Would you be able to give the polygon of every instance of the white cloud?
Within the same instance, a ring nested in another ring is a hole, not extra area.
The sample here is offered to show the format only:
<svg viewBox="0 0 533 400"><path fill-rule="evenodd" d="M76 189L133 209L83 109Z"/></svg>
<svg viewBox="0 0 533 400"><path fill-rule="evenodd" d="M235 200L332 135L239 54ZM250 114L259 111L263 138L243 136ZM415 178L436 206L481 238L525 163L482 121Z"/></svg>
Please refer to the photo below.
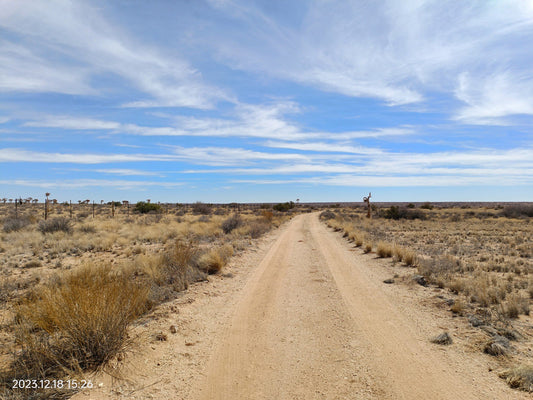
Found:
<svg viewBox="0 0 533 400"><path fill-rule="evenodd" d="M160 174L155 172L146 171L131 169L97 169L92 171L107 174L127 176L164 176Z"/></svg>
<svg viewBox="0 0 533 400"><path fill-rule="evenodd" d="M426 0L371 2L333 0L318 2L301 2L293 8L283 9L284 15L275 7L264 7L261 3L246 1L216 2L216 7L224 12L234 23L234 27L212 44L221 61L235 68L293 81L349 96L383 99L389 106L421 102L430 94L440 93L456 96L467 105L456 115L459 120L494 123L494 119L517 114L532 114L532 72L533 54L526 43L533 41L533 8L530 1L501 0L497 2L479 1L459 2ZM498 75L501 70L506 71L503 76Z"/></svg>
<svg viewBox="0 0 533 400"><path fill-rule="evenodd" d="M310 142L305 143L297 142L283 142L268 141L264 145L268 147L277 148L294 149L303 151L326 152L361 154L381 154L383 151L379 149L360 146L354 146L346 144L338 143ZM337 139L333 135L329 137Z"/></svg>
<svg viewBox="0 0 533 400"><path fill-rule="evenodd" d="M34 119L24 123L23 126L56 128L78 130L109 130L115 133L122 133L143 136L191 136L224 137L243 137L276 139L278 144L269 147L282 147L279 141L298 141L315 139L340 140L349 140L353 139L411 135L416 133L415 129L407 127L385 128L376 128L372 130L331 132L310 131L298 126L287 119L287 115L300 112L298 106L292 102L278 102L276 103L259 105L239 104L229 118L206 118L171 116L172 126L141 126L136 124L62 115L50 116L40 119ZM374 152L374 149L365 149L361 147L360 152ZM302 147L286 147L298 149Z"/></svg>
<svg viewBox="0 0 533 400"><path fill-rule="evenodd" d="M57 163L92 164L120 162L149 161L172 161L174 157L167 155L131 154L90 154L54 153L40 152L14 148L5 148L0 150L0 162L34 162Z"/></svg>
<svg viewBox="0 0 533 400"><path fill-rule="evenodd" d="M183 59L176 56L166 56L132 38L105 19L93 4L78 1L56 0L38 2L0 0L0 27L17 36L20 42L15 45L4 38L0 44L0 88L11 91L57 92L71 94L94 94L102 92L93 82L100 75L110 73L120 76L149 97L128 102L127 106L140 107L163 106L181 106L201 108L210 108L217 99L228 97L219 89L205 84L200 74Z"/></svg>
<svg viewBox="0 0 533 400"><path fill-rule="evenodd" d="M76 189L90 187L100 187L113 188L121 190L135 189L140 190L146 187L157 187L170 188L184 185L179 182L167 182L145 181L112 180L92 179L61 180L55 181L33 180L16 179L14 180L0 180L0 184L5 185L27 186L32 187L47 188L51 189L55 188L66 189Z"/></svg>
<svg viewBox="0 0 533 400"><path fill-rule="evenodd" d="M23 123L23 126L36 127L47 127L67 129L78 130L113 130L118 129L123 125L120 123L111 121L99 120L91 118L87 118L64 116L49 116L41 120L34 120Z"/></svg>
<svg viewBox="0 0 533 400"><path fill-rule="evenodd" d="M481 77L472 77L469 73L464 73L459 76L458 85L455 92L457 98L467 104L455 116L456 120L467 123L489 125L507 124L503 117L514 115L533 115L533 76L518 76L507 71L500 73L495 73L489 76Z"/></svg>
<svg viewBox="0 0 533 400"><path fill-rule="evenodd" d="M190 147L186 148L182 147L174 147L174 151L176 158L194 164L217 166L230 165L240 165L260 161L298 161L303 162L309 160L305 155L284 153L271 153L254 151L240 148L203 147Z"/></svg>

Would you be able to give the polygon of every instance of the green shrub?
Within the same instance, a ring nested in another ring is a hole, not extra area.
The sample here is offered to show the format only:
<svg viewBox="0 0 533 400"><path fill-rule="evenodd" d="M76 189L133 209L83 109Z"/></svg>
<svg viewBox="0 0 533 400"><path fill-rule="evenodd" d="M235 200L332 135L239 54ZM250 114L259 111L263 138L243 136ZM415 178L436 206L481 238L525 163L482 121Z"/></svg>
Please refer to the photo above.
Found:
<svg viewBox="0 0 533 400"><path fill-rule="evenodd" d="M279 203L273 206L273 209L277 211L284 212L285 212L295 207L294 202L290 201L291 202Z"/></svg>
<svg viewBox="0 0 533 400"><path fill-rule="evenodd" d="M134 210L140 213L145 214L151 212L159 212L161 211L161 207L159 204L149 203L141 201L136 203Z"/></svg>
<svg viewBox="0 0 533 400"><path fill-rule="evenodd" d="M403 219L408 219L410 220L419 219L423 220L426 219L426 215L421 210L411 209L395 206L391 206L390 208L385 210L380 213L383 218L396 220Z"/></svg>

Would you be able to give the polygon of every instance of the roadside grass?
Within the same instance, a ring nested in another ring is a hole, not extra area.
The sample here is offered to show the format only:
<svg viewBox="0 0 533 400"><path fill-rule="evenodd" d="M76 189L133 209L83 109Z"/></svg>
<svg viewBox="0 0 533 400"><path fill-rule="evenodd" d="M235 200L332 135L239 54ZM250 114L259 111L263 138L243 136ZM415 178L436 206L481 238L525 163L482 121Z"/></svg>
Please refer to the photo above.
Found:
<svg viewBox="0 0 533 400"><path fill-rule="evenodd" d="M440 296L453 297L447 299L449 310L456 315L471 319L473 315L483 315L482 322L471 322L474 327L484 327L492 338L480 349L491 356L504 356L507 363L522 364L529 359L527 355L530 339L516 343L518 335L511 332L527 330L527 323L533 297L533 225L531 221L531 205L519 205L488 207L439 208L434 205L419 210L412 204L405 207L392 207L376 210L372 219L365 218L366 210L362 207L326 210L321 213L320 218L325 223L367 253L371 253L376 242L376 256L383 258L393 257L393 261L413 268L413 275L421 278L414 281L447 291ZM510 368L506 380L512 386L531 391L531 369ZM512 347L497 338L501 334L509 334L509 340L515 341Z"/></svg>
<svg viewBox="0 0 533 400"><path fill-rule="evenodd" d="M12 379L46 379L81 376L87 372L105 368L110 361L128 351L133 341L128 332L131 324L161 303L175 298L178 292L186 289L191 283L206 280L208 274L220 273L236 251L242 251L255 239L289 219L290 215L264 210L258 212L246 210L228 215L227 209L200 204L194 206L196 214L179 211L179 215L165 214L122 215L114 218L97 216L93 219L89 213L76 214L72 219L59 215L44 221L35 216L3 219L4 228L0 233L0 259L3 263L0 280L0 316L14 314L11 324L4 324L0 329L11 332L13 340L0 354L11 359L10 365L0 365L0 398L20 399L20 393L11 390ZM24 391L22 398L48 398L69 395L62 392ZM231 227L224 232L224 222L229 220ZM11 275L15 269L21 271L20 275Z"/></svg>

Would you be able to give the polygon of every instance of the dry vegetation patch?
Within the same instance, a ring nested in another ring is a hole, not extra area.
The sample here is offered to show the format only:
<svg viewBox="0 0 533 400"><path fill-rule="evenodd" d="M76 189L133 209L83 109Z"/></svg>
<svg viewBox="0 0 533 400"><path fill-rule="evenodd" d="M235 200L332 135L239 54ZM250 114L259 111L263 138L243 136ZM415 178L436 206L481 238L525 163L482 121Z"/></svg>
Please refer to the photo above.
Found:
<svg viewBox="0 0 533 400"><path fill-rule="evenodd" d="M11 390L11 379L55 379L80 376L85 372L104 368L109 361L123 354L133 340L129 336L129 326L160 303L174 298L191 283L207 279L208 274L220 273L235 251L242 251L255 239L289 218L285 213L274 213L270 210L217 206L201 203L190 206L174 205L143 206L141 211L115 204L92 207L80 205L71 212L70 204L49 205L49 219L43 220L40 209L33 205L19 206L16 217L7 205L0 205L2 229L0 237L0 337L2 344L0 355L0 398L36 398L62 396L66 394L40 390L19 392Z"/></svg>
<svg viewBox="0 0 533 400"><path fill-rule="evenodd" d="M377 242L376 253L378 257L387 258L392 256L393 263L413 267L412 278L423 286L429 284L448 293L442 297L453 314L466 317L473 327L480 329L486 338L481 350L497 359L503 367L515 364L531 363L530 347L533 336L533 321L530 316L530 309L533 296L533 204L478 207L467 205L459 207L438 207L430 203L417 207L413 204L375 208L373 219L366 218L366 210L362 207L322 211L320 218L366 253L371 252ZM511 385L523 378L507 378ZM527 386L515 384L523 388Z"/></svg>

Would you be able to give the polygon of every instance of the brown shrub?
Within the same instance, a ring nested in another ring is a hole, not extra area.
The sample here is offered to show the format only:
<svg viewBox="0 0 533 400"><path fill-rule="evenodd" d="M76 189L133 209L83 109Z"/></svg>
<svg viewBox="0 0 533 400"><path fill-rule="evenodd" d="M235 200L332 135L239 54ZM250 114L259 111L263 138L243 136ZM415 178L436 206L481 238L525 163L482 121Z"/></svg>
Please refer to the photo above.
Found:
<svg viewBox="0 0 533 400"><path fill-rule="evenodd" d="M522 365L503 371L499 376L505 380L511 388L515 388L530 392L533 392L533 366L529 365Z"/></svg>
<svg viewBox="0 0 533 400"><path fill-rule="evenodd" d="M270 226L269 224L264 222L254 221L249 224L247 228L247 232L250 236L250 237L254 239L258 238L270 230Z"/></svg>
<svg viewBox="0 0 533 400"><path fill-rule="evenodd" d="M209 274L219 273L222 269L227 263L228 259L233 255L233 247L228 244L221 247L213 249L201 255L198 261L199 268Z"/></svg>
<svg viewBox="0 0 533 400"><path fill-rule="evenodd" d="M18 307L16 314L15 332L17 341L21 347L20 356L14 361L13 370L15 374L30 378L58 377L69 371L88 370L96 369L124 350L127 343L127 330L129 323L149 309L150 305L148 299L149 288L134 281L131 276L114 274L104 267L88 266L58 282L53 286L48 286L36 291Z"/></svg>
<svg viewBox="0 0 533 400"><path fill-rule="evenodd" d="M273 219L273 212L268 210L263 210L261 213L262 217L269 223L271 223Z"/></svg>

